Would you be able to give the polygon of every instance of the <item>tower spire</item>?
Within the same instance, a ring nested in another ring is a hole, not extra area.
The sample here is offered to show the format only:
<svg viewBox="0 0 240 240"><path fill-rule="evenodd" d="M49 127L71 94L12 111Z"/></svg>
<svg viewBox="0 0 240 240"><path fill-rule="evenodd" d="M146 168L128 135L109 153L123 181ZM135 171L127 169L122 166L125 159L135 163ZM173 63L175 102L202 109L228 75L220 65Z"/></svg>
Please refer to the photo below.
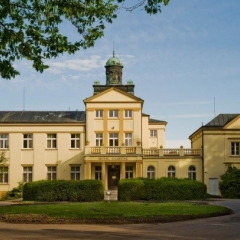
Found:
<svg viewBox="0 0 240 240"><path fill-rule="evenodd" d="M114 40L113 43L113 57L115 57L114 44Z"/></svg>

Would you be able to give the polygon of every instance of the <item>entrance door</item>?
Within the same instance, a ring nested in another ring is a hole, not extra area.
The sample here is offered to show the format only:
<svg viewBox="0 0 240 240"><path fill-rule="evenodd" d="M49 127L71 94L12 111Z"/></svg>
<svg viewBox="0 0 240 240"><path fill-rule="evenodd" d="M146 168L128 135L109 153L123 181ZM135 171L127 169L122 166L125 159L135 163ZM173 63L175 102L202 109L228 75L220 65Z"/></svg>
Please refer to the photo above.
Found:
<svg viewBox="0 0 240 240"><path fill-rule="evenodd" d="M209 194L214 195L219 195L218 192L219 187L218 184L219 186L218 182L218 178L209 178Z"/></svg>
<svg viewBox="0 0 240 240"><path fill-rule="evenodd" d="M112 166L108 166L108 189L111 190L116 190L118 188L118 184L120 177L120 166L118 165L114 165Z"/></svg>

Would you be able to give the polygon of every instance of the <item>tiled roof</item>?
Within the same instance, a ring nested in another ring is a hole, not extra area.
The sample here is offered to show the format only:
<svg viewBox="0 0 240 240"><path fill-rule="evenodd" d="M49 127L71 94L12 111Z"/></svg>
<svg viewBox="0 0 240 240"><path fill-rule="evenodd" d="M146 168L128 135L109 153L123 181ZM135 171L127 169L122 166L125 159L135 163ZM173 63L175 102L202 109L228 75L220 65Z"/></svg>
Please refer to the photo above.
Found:
<svg viewBox="0 0 240 240"><path fill-rule="evenodd" d="M160 120L149 118L149 124L162 124L167 125L167 122L162 120ZM142 113L142 116L146 117L150 117L150 115L148 114Z"/></svg>
<svg viewBox="0 0 240 240"><path fill-rule="evenodd" d="M152 124L162 124L166 125L168 123L166 121L153 119L151 118L149 118L149 123Z"/></svg>
<svg viewBox="0 0 240 240"><path fill-rule="evenodd" d="M206 127L223 127L230 122L240 114L220 114L217 116L205 125L203 126Z"/></svg>
<svg viewBox="0 0 240 240"><path fill-rule="evenodd" d="M222 128L237 117L238 116L240 115L240 114L220 114L214 118L209 122L203 126L202 126L192 133L189 137L189 139L191 139L193 135L197 132L201 130L211 129L220 129Z"/></svg>
<svg viewBox="0 0 240 240"><path fill-rule="evenodd" d="M0 123L68 123L72 123L85 122L85 111L0 111Z"/></svg>

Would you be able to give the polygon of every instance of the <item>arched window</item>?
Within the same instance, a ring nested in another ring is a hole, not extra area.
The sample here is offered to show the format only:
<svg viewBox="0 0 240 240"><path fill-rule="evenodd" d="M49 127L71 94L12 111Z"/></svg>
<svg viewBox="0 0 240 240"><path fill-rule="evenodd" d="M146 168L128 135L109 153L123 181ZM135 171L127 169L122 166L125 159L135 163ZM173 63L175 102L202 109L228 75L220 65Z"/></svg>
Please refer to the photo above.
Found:
<svg viewBox="0 0 240 240"><path fill-rule="evenodd" d="M196 180L196 170L195 166L191 165L188 170L188 178L191 179Z"/></svg>
<svg viewBox="0 0 240 240"><path fill-rule="evenodd" d="M175 177L176 173L175 167L173 166L169 166L168 169L168 177Z"/></svg>
<svg viewBox="0 0 240 240"><path fill-rule="evenodd" d="M155 177L155 167L151 166L150 165L147 169L147 178L154 179Z"/></svg>

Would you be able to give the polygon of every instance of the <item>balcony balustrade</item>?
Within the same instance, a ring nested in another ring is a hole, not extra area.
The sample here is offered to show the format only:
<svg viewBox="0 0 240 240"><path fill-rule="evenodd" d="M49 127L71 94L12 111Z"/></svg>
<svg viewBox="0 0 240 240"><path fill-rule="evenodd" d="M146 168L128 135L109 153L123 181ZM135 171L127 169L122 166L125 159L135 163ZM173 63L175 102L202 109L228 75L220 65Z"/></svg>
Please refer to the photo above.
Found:
<svg viewBox="0 0 240 240"><path fill-rule="evenodd" d="M141 146L133 147L125 147L127 146L119 147L94 147L86 146L85 149L85 154L88 155L103 154L107 154L111 155L118 154L124 155L125 154L141 154L144 156L158 156L162 157L169 156L169 157L174 156L201 156L201 149L185 149L181 148L177 149L166 149L162 148L156 149L144 149L143 150Z"/></svg>

